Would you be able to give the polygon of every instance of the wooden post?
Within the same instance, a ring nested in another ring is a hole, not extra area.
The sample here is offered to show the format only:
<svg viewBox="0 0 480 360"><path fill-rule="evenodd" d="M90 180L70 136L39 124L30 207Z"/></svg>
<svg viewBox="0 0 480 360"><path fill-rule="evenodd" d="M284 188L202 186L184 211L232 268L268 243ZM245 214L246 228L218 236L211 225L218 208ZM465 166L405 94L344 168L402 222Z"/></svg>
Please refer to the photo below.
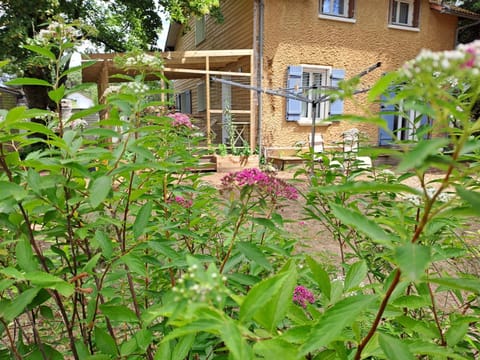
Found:
<svg viewBox="0 0 480 360"><path fill-rule="evenodd" d="M255 113L256 95L257 95L255 91L250 91L250 150L253 152L256 146L256 134L257 128L255 119L256 119ZM251 54L249 55L250 59L250 86L255 86L256 78L256 71L253 70L255 69L254 56Z"/></svg>
<svg viewBox="0 0 480 360"><path fill-rule="evenodd" d="M207 146L211 146L211 114L210 93L210 62L208 54L205 58L205 64L206 76L205 74L206 82L206 115L207 135Z"/></svg>
<svg viewBox="0 0 480 360"><path fill-rule="evenodd" d="M97 84L98 96L98 100L99 104L105 104L106 102L105 93L107 89L109 84L109 80L108 61L110 61L111 60L103 59L102 67L99 76L100 74ZM105 109L100 112L100 120L103 120L107 118L108 113Z"/></svg>

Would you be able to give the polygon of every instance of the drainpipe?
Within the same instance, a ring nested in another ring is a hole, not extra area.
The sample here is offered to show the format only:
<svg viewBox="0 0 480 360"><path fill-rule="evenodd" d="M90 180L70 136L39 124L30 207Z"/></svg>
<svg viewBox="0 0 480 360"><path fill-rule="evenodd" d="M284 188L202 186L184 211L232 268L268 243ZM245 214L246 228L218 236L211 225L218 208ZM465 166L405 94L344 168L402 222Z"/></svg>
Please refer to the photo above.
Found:
<svg viewBox="0 0 480 360"><path fill-rule="evenodd" d="M478 24L480 24L480 20L478 20L474 22L469 24L464 25L460 27L457 27L455 37L455 47L457 46L459 42L458 40L460 31L470 27L474 26Z"/></svg>
<svg viewBox="0 0 480 360"><path fill-rule="evenodd" d="M256 25L255 43L256 47L255 51L256 59L256 75L257 101L257 143L259 151L260 158L264 157L263 156L263 139L262 128L263 124L262 119L263 112L262 95L263 64L264 26L264 0L256 0L255 3L256 20L257 26Z"/></svg>

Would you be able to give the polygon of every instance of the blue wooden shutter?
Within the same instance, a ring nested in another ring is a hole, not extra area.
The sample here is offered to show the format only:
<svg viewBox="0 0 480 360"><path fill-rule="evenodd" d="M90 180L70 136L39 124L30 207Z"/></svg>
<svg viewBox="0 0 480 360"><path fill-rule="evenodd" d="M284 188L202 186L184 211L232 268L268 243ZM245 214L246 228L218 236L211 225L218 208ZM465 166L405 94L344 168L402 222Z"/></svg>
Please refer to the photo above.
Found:
<svg viewBox="0 0 480 360"><path fill-rule="evenodd" d="M395 111L395 104L388 104L389 97L382 95L381 100L381 117L387 122L387 126L390 131L388 131L382 128L379 129L379 146L386 145L392 142L392 135L391 131L393 131L395 115L394 111ZM393 97L393 93L390 97ZM383 112L389 112L386 114Z"/></svg>
<svg viewBox="0 0 480 360"><path fill-rule="evenodd" d="M425 114L423 114L421 119L420 120L420 127L426 126L429 125L429 119L427 115ZM424 136L423 134L423 139L428 139L429 137L429 133L427 132L425 132Z"/></svg>
<svg viewBox="0 0 480 360"><path fill-rule="evenodd" d="M332 69L331 78L331 84L334 88L338 87L338 83L345 78L345 70L343 69ZM336 100L330 104L330 115L341 115L343 112L343 100L341 99L337 99L339 100Z"/></svg>
<svg viewBox="0 0 480 360"><path fill-rule="evenodd" d="M301 95L302 91L302 76L303 70L302 66L288 66L287 79L287 87L290 93ZM286 105L286 117L287 121L296 121L300 120L302 109L302 102L299 100L291 99L287 98Z"/></svg>

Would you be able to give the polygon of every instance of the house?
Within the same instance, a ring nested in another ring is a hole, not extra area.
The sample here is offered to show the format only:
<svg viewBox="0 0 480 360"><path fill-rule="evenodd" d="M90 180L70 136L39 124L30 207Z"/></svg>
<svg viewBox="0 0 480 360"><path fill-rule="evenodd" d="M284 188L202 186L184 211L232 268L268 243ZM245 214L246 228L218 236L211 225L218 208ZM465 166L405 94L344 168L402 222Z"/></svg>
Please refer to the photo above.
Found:
<svg viewBox="0 0 480 360"><path fill-rule="evenodd" d="M415 57L423 47L438 51L454 48L457 42L459 17L479 22L480 15L440 1L428 0L240 0L225 0L220 3L225 22L219 23L207 15L190 21L187 27L172 23L167 37L165 52L193 52L248 49L254 50L252 57L226 62L223 69L227 74L217 71L218 75L207 74L200 77L174 80L177 109L200 119L207 119L214 136L213 142L250 142L251 147L287 147L299 142L307 142L315 120L315 132L322 134L326 143L339 141L342 133L354 126L344 121L328 121L331 115L346 113L361 113L365 102L364 94L357 95L354 101L322 101L316 106L312 99L322 94L321 89L334 88L339 80L367 72L361 79L362 87L368 88L385 72L397 69L406 61ZM374 126L366 124L354 124L366 136L371 144L386 145L391 139ZM403 119L397 117L388 121L392 129L404 126ZM406 129L396 136L408 138L410 132ZM246 73L252 77L240 77Z"/></svg>
<svg viewBox="0 0 480 360"><path fill-rule="evenodd" d="M8 110L14 107L19 105L20 100L23 98L23 94L20 90L4 85L0 83L0 109L3 110Z"/></svg>

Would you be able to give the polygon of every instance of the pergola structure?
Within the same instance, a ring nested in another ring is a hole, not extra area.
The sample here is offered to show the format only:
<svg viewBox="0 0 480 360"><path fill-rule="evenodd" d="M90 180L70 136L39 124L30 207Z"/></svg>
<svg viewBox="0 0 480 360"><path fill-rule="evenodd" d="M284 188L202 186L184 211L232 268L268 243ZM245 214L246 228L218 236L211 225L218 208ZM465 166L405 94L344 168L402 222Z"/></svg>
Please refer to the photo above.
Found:
<svg viewBox="0 0 480 360"><path fill-rule="evenodd" d="M224 110L211 107L211 76L225 76L233 78L247 78L253 88L255 82L253 53L252 49L239 49L237 50L217 50L170 52L159 53L164 61L163 75L169 80L203 78L205 82L206 98L206 110L205 115L208 145L211 144L211 114L222 114ZM97 83L99 103L104 103L104 94L110 83L121 82L125 80L111 76L120 74L133 76L137 75L132 71L126 71L115 66L113 59L124 54L116 53L109 53L105 54L91 54L82 56L82 62L97 61L92 65L82 69L83 82ZM249 141L252 151L255 146L256 123L255 118L255 93L250 91L250 100L249 109L236 110L231 108L229 113L249 115L250 137ZM249 72L237 71L229 71L225 69L236 69L235 64L249 63Z"/></svg>

